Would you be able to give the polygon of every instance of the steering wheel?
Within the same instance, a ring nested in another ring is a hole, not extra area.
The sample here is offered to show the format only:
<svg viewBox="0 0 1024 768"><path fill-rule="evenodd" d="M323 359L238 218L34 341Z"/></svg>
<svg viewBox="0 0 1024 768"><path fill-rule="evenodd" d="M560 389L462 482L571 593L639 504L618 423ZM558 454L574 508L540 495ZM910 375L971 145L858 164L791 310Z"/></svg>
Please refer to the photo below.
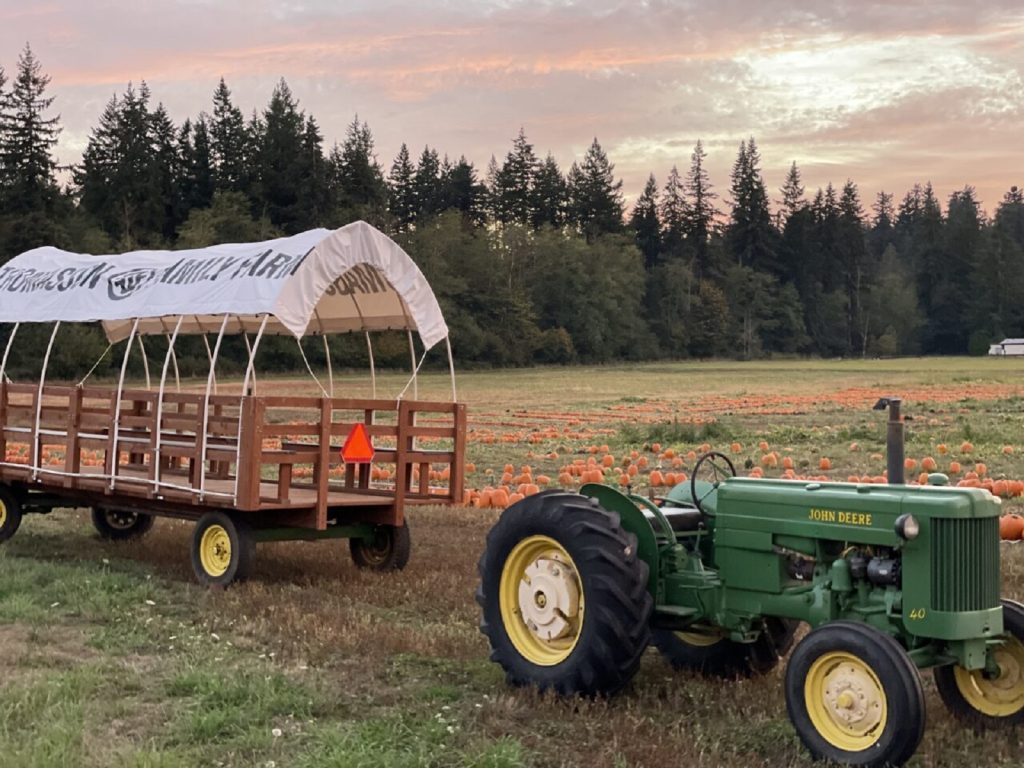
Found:
<svg viewBox="0 0 1024 768"><path fill-rule="evenodd" d="M719 452L710 452L701 456L695 465L691 477L691 495L695 505L702 513L708 514L701 503L716 492L722 480L737 476L736 469L728 456ZM699 477L702 469L706 477Z"/></svg>

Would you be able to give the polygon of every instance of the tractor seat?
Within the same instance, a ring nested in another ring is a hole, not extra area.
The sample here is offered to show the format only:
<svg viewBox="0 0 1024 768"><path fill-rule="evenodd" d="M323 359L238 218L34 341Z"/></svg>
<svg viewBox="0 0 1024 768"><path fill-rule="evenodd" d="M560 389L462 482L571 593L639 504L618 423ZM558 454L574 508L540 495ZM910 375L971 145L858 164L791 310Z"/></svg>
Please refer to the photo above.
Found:
<svg viewBox="0 0 1024 768"><path fill-rule="evenodd" d="M660 509L674 532L692 532L698 530L704 518L703 513L695 507L689 506L682 507L672 506L665 506ZM656 532L660 527L653 514L645 511L645 514L651 522Z"/></svg>

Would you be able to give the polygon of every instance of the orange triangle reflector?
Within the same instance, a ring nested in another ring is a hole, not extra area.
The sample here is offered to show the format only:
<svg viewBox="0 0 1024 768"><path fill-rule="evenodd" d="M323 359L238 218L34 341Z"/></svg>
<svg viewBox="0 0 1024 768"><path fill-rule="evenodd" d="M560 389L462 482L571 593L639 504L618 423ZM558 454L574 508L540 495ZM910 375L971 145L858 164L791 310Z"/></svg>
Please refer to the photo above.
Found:
<svg viewBox="0 0 1024 768"><path fill-rule="evenodd" d="M350 464L371 463L375 452L364 424L358 422L352 429L346 439L341 451L341 455L344 462Z"/></svg>

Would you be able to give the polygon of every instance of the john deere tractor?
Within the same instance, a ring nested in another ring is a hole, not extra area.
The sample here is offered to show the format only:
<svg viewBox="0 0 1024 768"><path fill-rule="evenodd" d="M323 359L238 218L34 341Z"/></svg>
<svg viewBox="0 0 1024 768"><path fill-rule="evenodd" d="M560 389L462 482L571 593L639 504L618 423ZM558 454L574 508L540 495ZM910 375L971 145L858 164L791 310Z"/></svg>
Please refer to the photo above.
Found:
<svg viewBox="0 0 1024 768"><path fill-rule="evenodd" d="M1024 606L1000 598L999 499L982 489L944 487L945 477L933 474L927 487L902 485L902 424L896 398L878 404L890 408L890 485L739 478L726 456L710 452L699 459L688 480L660 499L622 493L601 484L584 485L578 493L552 491L529 497L506 510L488 536L480 567L481 628L511 684L532 686L566 695L608 695L629 683L650 643L674 666L725 677L757 675L772 669L793 645L796 626L804 621L811 629L792 650L784 677L788 714L802 742L814 756L853 766L900 766L913 755L923 735L926 714L919 670L932 669L939 695L955 717L975 727L1012 727L1024 722Z"/></svg>

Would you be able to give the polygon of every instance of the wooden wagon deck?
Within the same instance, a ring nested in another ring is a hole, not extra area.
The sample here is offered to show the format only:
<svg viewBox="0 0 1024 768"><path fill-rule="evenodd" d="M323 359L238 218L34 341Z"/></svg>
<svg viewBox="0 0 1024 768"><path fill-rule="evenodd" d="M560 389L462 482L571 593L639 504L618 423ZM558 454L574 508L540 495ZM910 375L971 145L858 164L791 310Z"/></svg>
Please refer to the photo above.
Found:
<svg viewBox="0 0 1024 768"><path fill-rule="evenodd" d="M194 394L108 387L39 386L1 382L0 393L0 482L76 504L196 518L213 508L245 512L256 525L295 526L324 531L330 522L354 520L401 526L406 503L453 502L461 499L466 425L464 406L453 403L389 400ZM374 464L346 465L340 457L341 445L356 423L364 424L375 446Z"/></svg>

